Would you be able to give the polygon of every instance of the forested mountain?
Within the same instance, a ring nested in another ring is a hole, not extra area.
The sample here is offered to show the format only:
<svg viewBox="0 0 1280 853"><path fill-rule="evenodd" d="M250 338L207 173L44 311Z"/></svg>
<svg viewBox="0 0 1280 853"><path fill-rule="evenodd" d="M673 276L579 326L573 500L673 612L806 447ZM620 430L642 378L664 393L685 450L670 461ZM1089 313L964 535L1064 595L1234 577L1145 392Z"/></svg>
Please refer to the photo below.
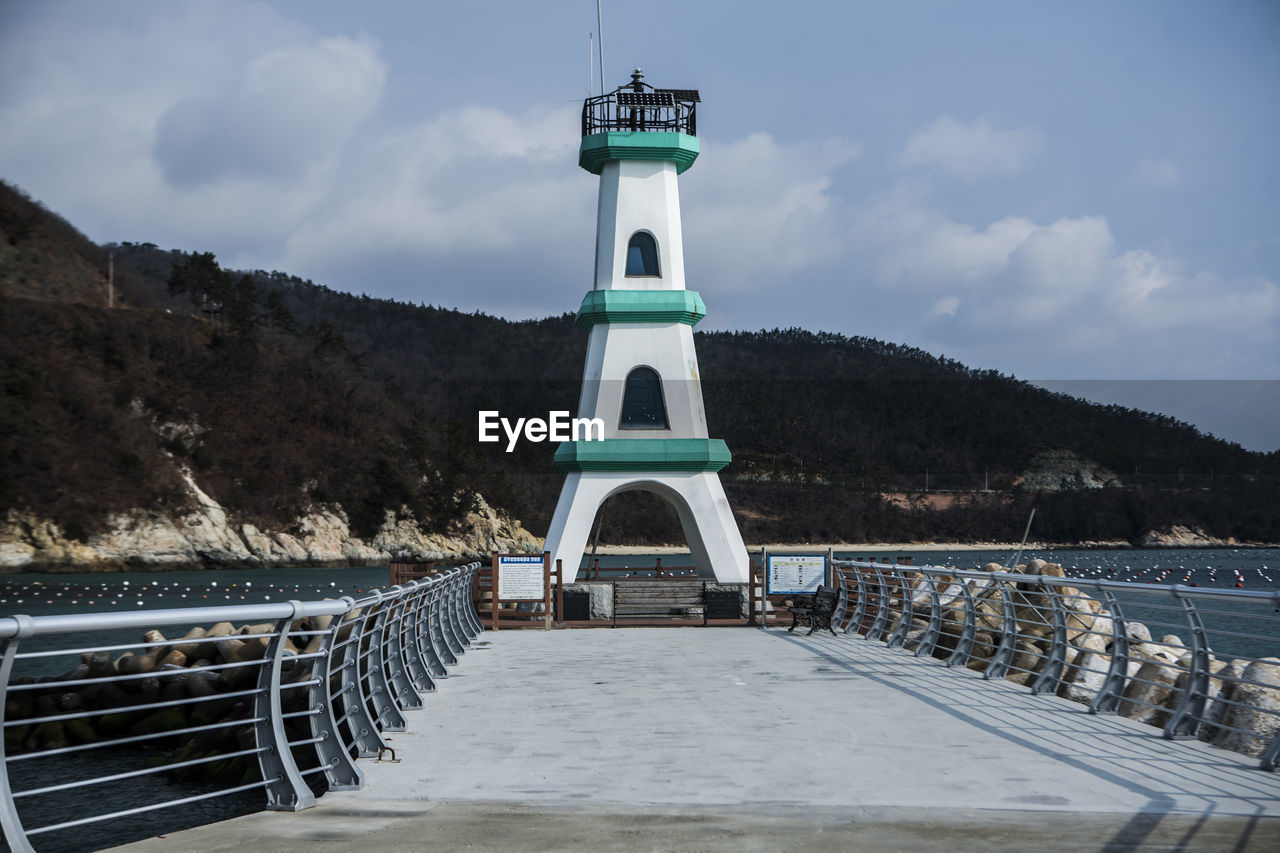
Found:
<svg viewBox="0 0 1280 853"><path fill-rule="evenodd" d="M242 513L284 515L304 500L333 495L367 519L404 502L438 519L458 511L458 489L478 491L540 534L547 527L562 478L551 469L552 445L521 443L514 452L476 441L476 412L487 408L522 417L575 408L587 339L568 315L518 323L424 304L411 304L347 294L276 271L227 272L209 255L166 251L148 243L95 247L58 218L3 187L0 268L6 303L4 367L6 452L0 509L24 504L63 519L71 506L164 499L164 483L139 479L110 498L87 498L76 468L60 460L60 448L90 440L120 469L124 443L153 441L131 426L139 401L158 417L194 417L205 430L197 446L217 500ZM710 433L727 440L735 459L721 475L747 541L983 540L1017 538L1031 506L1038 509L1035 535L1051 540L1128 539L1177 523L1244 540L1280 540L1280 453L1251 453L1167 417L1059 396L992 371L976 371L901 344L794 330L697 334ZM683 541L673 512L649 495L621 495L607 504L603 542ZM1045 451L1068 451L1115 473L1117 486L1036 493L1019 486L1019 476ZM107 250L113 251L121 311L101 308ZM47 380L71 370L76 379L51 396ZM51 427L43 445L28 421Z"/></svg>
<svg viewBox="0 0 1280 853"><path fill-rule="evenodd" d="M472 496L430 462L448 455L438 440L446 432L417 404L366 376L357 358L330 327L294 329L281 312L262 316L252 279L221 270L210 255L174 256L179 264L165 262L165 276L193 288L228 292L226 317L148 309L133 298L153 285L147 273L116 259L117 310L107 309L106 254L61 219L0 184L0 521L10 509L53 521L74 540L102 530L110 514L134 510L173 510L192 499L180 482L179 465L187 467L204 490L248 523L284 530L312 504L338 503L346 510L354 534L367 537L384 521L384 509L409 511L430 530L442 529L471 506Z"/></svg>

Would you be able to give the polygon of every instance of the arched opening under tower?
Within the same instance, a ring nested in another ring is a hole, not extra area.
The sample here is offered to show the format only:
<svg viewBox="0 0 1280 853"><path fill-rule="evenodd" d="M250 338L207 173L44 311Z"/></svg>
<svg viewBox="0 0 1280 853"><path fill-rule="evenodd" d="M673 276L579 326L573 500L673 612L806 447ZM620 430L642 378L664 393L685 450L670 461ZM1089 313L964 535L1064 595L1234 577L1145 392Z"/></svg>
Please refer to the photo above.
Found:
<svg viewBox="0 0 1280 853"><path fill-rule="evenodd" d="M714 579L714 572L697 572L693 555L697 533L691 506L680 493L660 482L638 481L621 486L606 495L597 508L591 526L592 535L582 559L580 579L593 578L593 545L610 546L611 554L601 558L600 570L613 575L624 570L634 576L654 576L659 564L665 576L698 576ZM620 548L634 553L618 554Z"/></svg>

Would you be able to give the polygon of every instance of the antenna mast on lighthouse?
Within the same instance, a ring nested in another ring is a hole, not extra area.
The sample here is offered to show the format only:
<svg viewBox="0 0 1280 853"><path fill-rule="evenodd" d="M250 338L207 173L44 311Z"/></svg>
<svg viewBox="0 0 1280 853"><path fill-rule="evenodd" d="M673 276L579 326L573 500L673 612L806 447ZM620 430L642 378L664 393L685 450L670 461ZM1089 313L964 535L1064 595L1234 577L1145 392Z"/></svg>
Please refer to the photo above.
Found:
<svg viewBox="0 0 1280 853"><path fill-rule="evenodd" d="M597 0L597 15L598 23L597 27L598 39L599 65L601 73L600 75L602 90L602 95L604 91L605 79L603 46L604 42L602 18L601 0Z"/></svg>

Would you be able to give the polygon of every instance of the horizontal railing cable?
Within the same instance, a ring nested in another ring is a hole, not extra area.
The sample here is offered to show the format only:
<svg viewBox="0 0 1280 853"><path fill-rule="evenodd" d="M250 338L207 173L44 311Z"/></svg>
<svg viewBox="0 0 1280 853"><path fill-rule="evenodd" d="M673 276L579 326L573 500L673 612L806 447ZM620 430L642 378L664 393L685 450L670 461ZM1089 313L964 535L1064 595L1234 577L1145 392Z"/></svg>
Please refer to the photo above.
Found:
<svg viewBox="0 0 1280 853"><path fill-rule="evenodd" d="M478 562L354 599L194 607L124 613L0 617L0 725L6 736L0 747L0 826L11 851L33 851L29 838L256 790L265 792L265 808L295 810L314 805L316 792L360 788L364 776L353 756L376 755L385 744L380 731L405 727L403 711L422 707L421 691L432 691L482 628L473 608L471 590ZM85 645L84 632L109 637L133 629L147 630L141 641ZM122 783L145 777L166 779L133 795L134 803L121 800ZM113 793L70 808L61 799L100 785ZM160 760L138 768L137 744L148 744ZM64 658L75 662L60 678L39 669ZM42 825L38 815L80 813L74 819ZM188 625L185 638L165 638L159 629ZM144 792L163 797L162 801L138 804ZM44 638L40 649L23 649L30 638ZM44 647L64 636L69 642L59 649ZM192 785L208 789L186 796ZM105 804L111 810L83 814ZM240 623L239 632L223 623Z"/></svg>
<svg viewBox="0 0 1280 853"><path fill-rule="evenodd" d="M1052 692L1088 706L1089 713L1118 713L1161 727L1164 738L1197 738L1260 758L1260 768L1273 771L1280 756L1280 728L1275 724L1280 698L1280 591L1223 589L1069 577L1058 567L1035 560L1023 570L986 571L928 566L908 566L861 560L836 560L833 568L847 602L840 631L981 672L984 678L1003 678L1023 683L1034 692Z"/></svg>

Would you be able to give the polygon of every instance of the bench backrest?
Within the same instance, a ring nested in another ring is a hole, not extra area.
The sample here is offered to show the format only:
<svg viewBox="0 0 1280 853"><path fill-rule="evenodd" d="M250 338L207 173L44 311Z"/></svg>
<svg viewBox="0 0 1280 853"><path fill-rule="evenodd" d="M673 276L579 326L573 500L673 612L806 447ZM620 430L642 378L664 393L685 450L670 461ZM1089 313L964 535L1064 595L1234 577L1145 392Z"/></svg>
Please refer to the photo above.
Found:
<svg viewBox="0 0 1280 853"><path fill-rule="evenodd" d="M811 607L816 611L823 612L830 612L834 610L839 596L840 590L835 587L821 585L813 596Z"/></svg>

